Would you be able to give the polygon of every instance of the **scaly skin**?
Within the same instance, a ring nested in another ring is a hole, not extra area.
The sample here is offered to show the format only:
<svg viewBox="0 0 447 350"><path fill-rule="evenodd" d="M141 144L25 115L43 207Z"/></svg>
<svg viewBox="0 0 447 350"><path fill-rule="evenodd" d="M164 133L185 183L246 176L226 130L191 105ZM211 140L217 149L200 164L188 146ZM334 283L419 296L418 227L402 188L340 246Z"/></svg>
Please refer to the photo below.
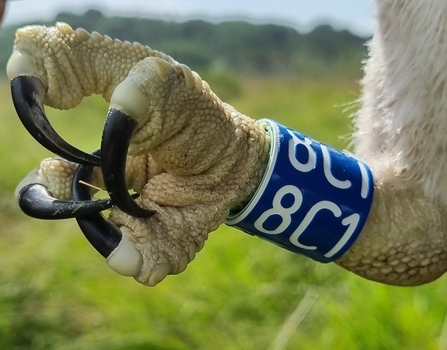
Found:
<svg viewBox="0 0 447 350"><path fill-rule="evenodd" d="M447 107L447 71L445 67L447 35L447 2L442 0L374 0L377 23L373 38L369 44L369 58L364 69L365 73L362 83L362 106L355 120L354 141L356 152L371 168L375 178L376 188L373 208L366 226L350 251L340 261L341 265L367 278L391 284L410 285L428 282L442 275L447 269L446 233L447 201L446 123Z"/></svg>
<svg viewBox="0 0 447 350"><path fill-rule="evenodd" d="M115 208L109 218L116 224L142 255L143 262L134 278L145 285L154 286L167 275L182 272L202 247L209 233L222 224L231 208L239 207L250 198L260 181L268 160L269 136L263 127L218 99L198 75L169 57L141 46L118 42L96 34L89 34L82 30L74 31L67 25L59 24L54 28L27 27L18 31L13 56L7 69L10 79L20 74L30 74L39 78L48 89L45 104L61 109L74 108L84 97L94 93L102 94L111 107L119 109L139 121L139 128L132 141L126 169L129 187L141 193L138 203L143 207L157 210L157 215L147 219L132 217ZM395 285L414 285L429 282L444 273L447 267L445 208L424 196L418 188L396 189L395 184L383 181L379 171L373 168L376 175L374 200L369 218L360 236L351 249L337 261L339 265L368 279ZM60 158L43 160L37 170L38 178L56 197L69 199L71 177L76 166ZM95 184L101 186L100 173L93 178Z"/></svg>
<svg viewBox="0 0 447 350"><path fill-rule="evenodd" d="M359 237L348 252L336 262L341 266L365 278L387 284L405 286L418 285L432 281L442 275L447 269L447 253L446 244L447 212L445 208L434 204L423 196L412 191L397 191L388 185L376 183L373 205L366 224Z"/></svg>
<svg viewBox="0 0 447 350"><path fill-rule="evenodd" d="M226 218L230 209L249 199L260 180L268 160L269 138L263 127L219 100L204 81L187 67L162 54L137 44L124 43L80 30L74 31L64 23L54 27L27 27L18 31L13 55L8 66L8 75L13 78L18 71L38 77L48 89L44 104L61 109L74 108L84 97L94 93L102 94L111 107L118 108L139 121L139 128L132 140L126 170L129 187L141 193L138 203L147 208L157 210L157 215L148 219L138 219L113 208L109 219L116 224L142 254L142 265L135 277L141 283L152 286L160 282L166 275L182 272L203 246L209 232L215 230ZM41 183L46 185L55 197L70 199L70 184L75 165L60 158L43 160L36 172ZM101 187L100 176L95 176L96 184Z"/></svg>

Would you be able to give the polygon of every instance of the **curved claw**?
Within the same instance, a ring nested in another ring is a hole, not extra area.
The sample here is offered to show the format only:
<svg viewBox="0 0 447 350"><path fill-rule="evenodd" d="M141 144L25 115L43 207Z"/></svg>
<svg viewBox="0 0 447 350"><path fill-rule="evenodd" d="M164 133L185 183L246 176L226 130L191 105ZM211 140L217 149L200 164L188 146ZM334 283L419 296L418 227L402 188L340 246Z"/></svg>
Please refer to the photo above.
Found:
<svg viewBox="0 0 447 350"><path fill-rule="evenodd" d="M56 199L49 194L48 188L36 181L35 174L31 172L20 184L16 195L19 206L23 212L29 216L39 219L52 220L66 219L102 211L111 208L113 204L110 199L99 200L95 201L91 200L69 201Z"/></svg>
<svg viewBox="0 0 447 350"><path fill-rule="evenodd" d="M157 211L144 209L137 204L129 193L127 189L125 174L126 159L130 141L138 125L138 122L117 109L110 109L103 132L101 147L101 166L104 178L105 186L109 194L115 205L119 207L122 211L132 216L139 217L149 217L155 214Z"/></svg>
<svg viewBox="0 0 447 350"><path fill-rule="evenodd" d="M72 146L60 137L51 125L45 114L41 100L45 93L45 88L38 78L31 76L18 76L11 81L11 89L14 106L21 121L30 134L44 147L54 153L70 161L82 164L100 165L99 157L91 154L86 153Z"/></svg>
<svg viewBox="0 0 447 350"><path fill-rule="evenodd" d="M96 213L92 213L81 217L77 217L76 220L84 235L91 244L103 257L107 258L118 246L122 238L122 234L118 228L105 218L100 212ZM72 185L72 192L73 200L78 201L92 201L91 193L87 186L82 185L80 181L89 181L94 166L88 165L80 165L74 175Z"/></svg>
<svg viewBox="0 0 447 350"><path fill-rule="evenodd" d="M142 264L142 255L137 251L127 235L123 235L118 227L105 218L101 213L93 213L82 217L77 217L76 220L84 235L90 243L107 261L108 266L119 274L126 276L136 276L140 271ZM91 200L91 194L89 189L85 186L81 185L81 181L89 181L94 166L86 165L80 165L74 176L72 184L72 189L73 199L85 201Z"/></svg>

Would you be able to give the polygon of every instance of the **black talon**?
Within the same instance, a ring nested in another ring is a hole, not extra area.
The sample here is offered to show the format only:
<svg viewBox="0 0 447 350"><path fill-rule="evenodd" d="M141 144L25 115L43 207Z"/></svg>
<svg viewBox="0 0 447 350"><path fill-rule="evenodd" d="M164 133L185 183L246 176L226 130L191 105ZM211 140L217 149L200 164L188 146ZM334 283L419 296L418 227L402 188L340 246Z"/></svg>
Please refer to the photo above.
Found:
<svg viewBox="0 0 447 350"><path fill-rule="evenodd" d="M112 223L108 220L100 213L94 213L84 216L75 218L84 235L93 247L106 259L118 246L122 238L121 231ZM91 193L88 187L81 184L81 181L89 181L94 166L88 165L80 165L74 175L72 186L72 195L74 200L79 201L91 201Z"/></svg>
<svg viewBox="0 0 447 350"><path fill-rule="evenodd" d="M21 121L30 134L44 147L54 153L70 161L82 164L100 165L100 161L98 156L86 153L72 146L60 137L51 125L45 114L41 99L45 94L43 85L40 80L32 76L18 76L11 81L11 89L14 106Z"/></svg>
<svg viewBox="0 0 447 350"><path fill-rule="evenodd" d="M110 197L116 206L117 206L124 212L132 216L139 217L150 217L157 212L153 210L148 210L141 207L133 200L127 189L125 174L126 159L130 141L138 125L138 122L117 109L110 109L103 132L101 147L101 166L104 178L105 185Z"/></svg>
<svg viewBox="0 0 447 350"><path fill-rule="evenodd" d="M38 183L32 183L23 187L18 193L17 197L19 206L23 212L29 216L39 219L50 220L55 220L72 218L89 214L95 212L99 212L111 208L113 204L110 199L99 200L95 201L91 200L69 201L56 199L50 195L46 187Z"/></svg>

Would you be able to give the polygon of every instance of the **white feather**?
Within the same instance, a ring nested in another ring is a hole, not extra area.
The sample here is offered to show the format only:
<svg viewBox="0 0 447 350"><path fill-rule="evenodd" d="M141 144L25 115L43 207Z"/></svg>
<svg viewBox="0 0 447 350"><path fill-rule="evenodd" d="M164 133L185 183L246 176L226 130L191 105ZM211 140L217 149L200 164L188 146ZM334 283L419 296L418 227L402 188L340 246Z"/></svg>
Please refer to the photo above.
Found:
<svg viewBox="0 0 447 350"><path fill-rule="evenodd" d="M377 22L374 38L369 44L370 57L365 65L365 75L363 81L362 107L355 120L354 142L357 155L364 159L372 168L376 177L398 189L410 189L421 190L425 196L441 204L447 205L447 23L447 0L376 0Z"/></svg>

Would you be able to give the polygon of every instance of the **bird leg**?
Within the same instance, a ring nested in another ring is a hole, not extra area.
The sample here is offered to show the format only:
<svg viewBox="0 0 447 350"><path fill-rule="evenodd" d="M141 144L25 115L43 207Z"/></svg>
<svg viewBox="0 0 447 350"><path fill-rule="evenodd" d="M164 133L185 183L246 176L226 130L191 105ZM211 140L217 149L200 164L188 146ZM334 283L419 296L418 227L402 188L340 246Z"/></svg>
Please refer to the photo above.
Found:
<svg viewBox="0 0 447 350"><path fill-rule="evenodd" d="M15 104L23 123L38 141L62 157L45 160L18 188L19 199L43 200L45 212L57 211L60 199L88 208L80 215L65 206L60 217L75 216L90 242L106 259L109 266L122 275L132 276L145 285L154 286L168 275L182 272L203 246L209 234L225 221L230 211L238 211L250 201L260 184L269 162L271 136L265 124L256 122L221 101L197 74L169 57L137 44L124 43L80 30L74 31L64 23L52 27L26 27L18 31L13 54L8 64L8 74L12 83ZM418 186L404 186L400 188L382 172L387 163L373 160L374 154L367 159L374 175L374 197L366 222L356 241L335 263L368 279L395 285L414 285L428 282L442 275L447 269L447 253L445 247L447 227L445 206L425 195ZM54 133L43 111L42 104L61 109L74 108L83 98L94 93L102 94L110 104L99 153L90 155L70 146ZM92 202L90 190L80 185L80 180L106 187L112 202ZM113 204L108 220L98 211ZM295 135L302 147L310 147L305 137ZM132 188L141 195L136 199L126 191ZM302 200L297 190L293 206ZM330 173L330 160L321 165ZM340 218L335 206L330 205L333 215ZM401 175L396 167L394 180ZM317 146L331 154L326 148Z"/></svg>
<svg viewBox="0 0 447 350"><path fill-rule="evenodd" d="M26 27L18 31L12 56L8 64L8 73L13 85L21 88L12 90L17 103L28 100L22 120L32 125L28 127L38 141L42 132L46 135L41 143L49 148L50 141L56 138L39 102L59 109L74 108L84 97L99 92L110 104L99 152L88 159L85 153L69 148L66 143L58 140L54 151L62 157L44 161L27 183L34 189L43 189L36 196L46 195L47 202L54 204L54 198L68 197L78 203L91 203L90 194L79 184L79 180L104 185L114 205L108 219L98 213L101 202L80 216L73 213L90 242L106 259L110 267L121 274L133 276L143 284L155 285L168 274L180 273L203 246L209 232L215 230L225 219L231 209L248 200L258 184L267 163L269 148L269 136L264 127L219 100L206 83L194 72L170 58L137 44L124 43L80 30L74 31L66 25L60 23L55 27ZM141 195L136 199L126 191L132 187ZM31 82L31 89L23 88L25 82ZM19 197L26 191L20 188ZM51 176L61 170L60 176Z"/></svg>

